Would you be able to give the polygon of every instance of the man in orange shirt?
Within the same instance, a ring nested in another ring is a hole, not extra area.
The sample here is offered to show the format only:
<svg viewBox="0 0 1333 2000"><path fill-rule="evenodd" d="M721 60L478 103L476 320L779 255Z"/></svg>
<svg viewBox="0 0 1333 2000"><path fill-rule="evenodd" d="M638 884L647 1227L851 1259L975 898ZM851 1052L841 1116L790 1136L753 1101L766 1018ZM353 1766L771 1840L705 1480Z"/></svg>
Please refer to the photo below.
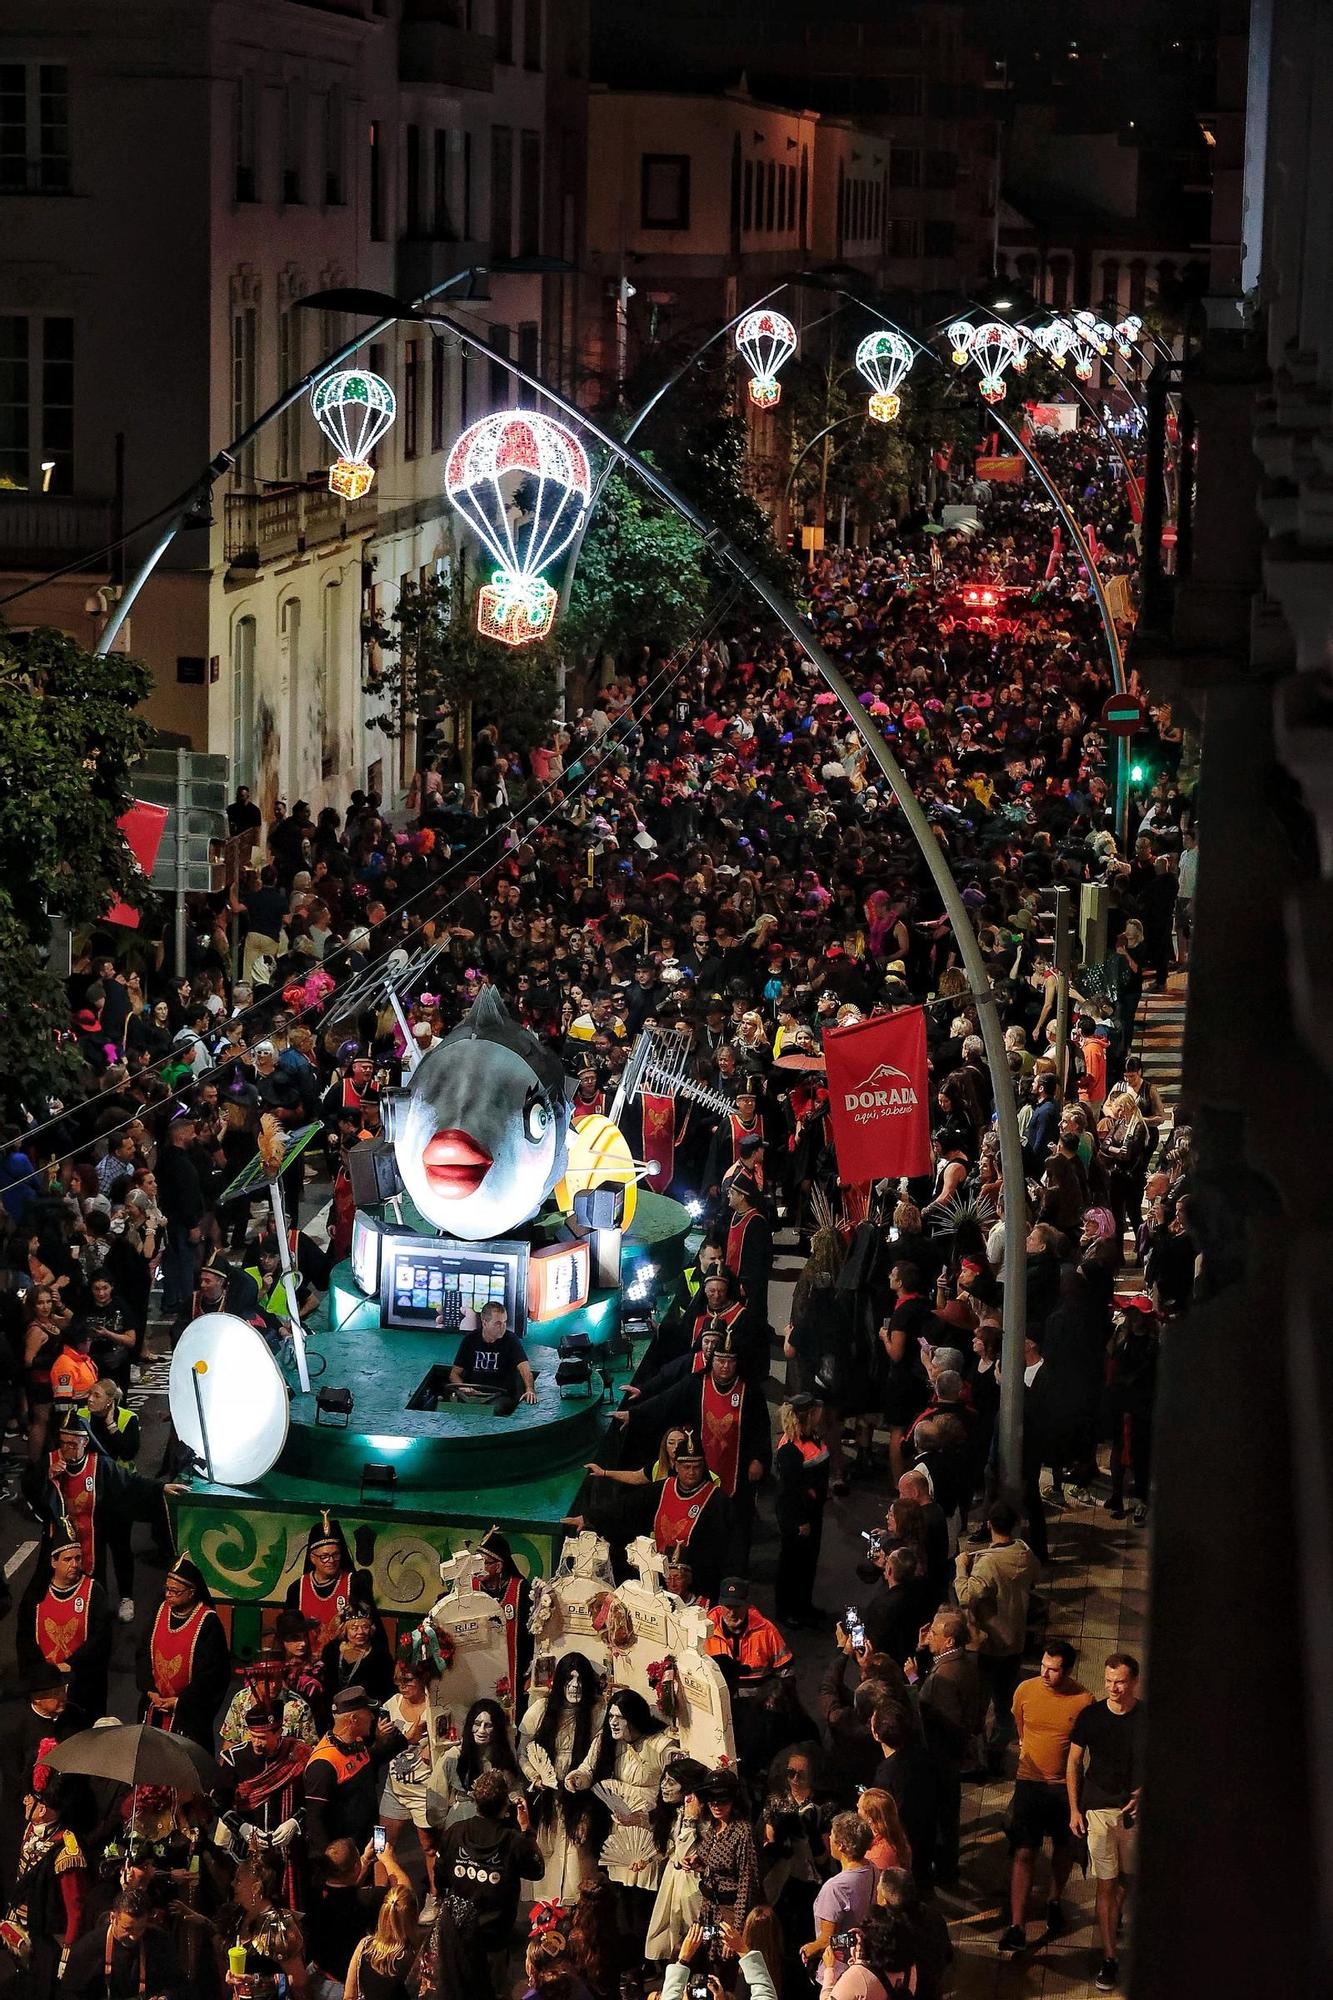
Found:
<svg viewBox="0 0 1333 2000"><path fill-rule="evenodd" d="M750 1584L745 1577L729 1577L722 1581L719 1603L709 1611L711 1630L705 1648L711 1657L734 1662L737 1672L736 1691L741 1692L757 1687L767 1677L789 1671L794 1663L791 1651L777 1626L750 1604Z"/></svg>
<svg viewBox="0 0 1333 2000"><path fill-rule="evenodd" d="M1021 1952L1026 1946L1025 1920L1037 1852L1048 1838L1052 1848L1052 1893L1047 1905L1047 1938L1059 1936L1065 1927L1061 1899L1075 1856L1077 1843L1071 1827L1065 1779L1071 1735L1078 1715L1093 1702L1093 1695L1071 1676L1077 1649L1067 1641L1057 1638L1044 1646L1039 1675L1020 1682L1011 1704L1018 1730L1019 1758L1015 1786L1006 1826L1013 1857L1010 1888L1011 1924L998 1943L1001 1953Z"/></svg>
<svg viewBox="0 0 1333 2000"><path fill-rule="evenodd" d="M1080 1016L1073 1038L1078 1050L1082 1072L1078 1080L1077 1093L1080 1100L1099 1112L1107 1094L1107 1042L1098 1031L1095 1023L1090 1016Z"/></svg>

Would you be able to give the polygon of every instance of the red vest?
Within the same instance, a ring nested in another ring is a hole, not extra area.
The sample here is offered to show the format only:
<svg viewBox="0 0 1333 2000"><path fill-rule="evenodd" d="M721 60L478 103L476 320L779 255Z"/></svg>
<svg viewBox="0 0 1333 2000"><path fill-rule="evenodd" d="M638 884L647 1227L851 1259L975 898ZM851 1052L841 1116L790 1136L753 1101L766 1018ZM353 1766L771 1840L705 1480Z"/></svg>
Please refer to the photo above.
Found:
<svg viewBox="0 0 1333 2000"><path fill-rule="evenodd" d="M739 1469L741 1424L744 1389L739 1379L727 1393L717 1389L710 1375L704 1379L701 1398L701 1442L708 1469L716 1475L724 1491L731 1497L736 1493Z"/></svg>
<svg viewBox="0 0 1333 2000"><path fill-rule="evenodd" d="M746 1126L734 1112L728 1115L732 1150L732 1164L736 1165L742 1161L741 1142L746 1137L758 1136L761 1140L764 1135L762 1118L757 1115L753 1124ZM751 1158L750 1167L761 1190L764 1183L762 1152Z"/></svg>
<svg viewBox="0 0 1333 2000"><path fill-rule="evenodd" d="M71 1590L61 1595L50 1586L36 1607L36 1640L43 1657L52 1668L66 1663L88 1639L92 1582L86 1576Z"/></svg>
<svg viewBox="0 0 1333 2000"><path fill-rule="evenodd" d="M351 1571L342 1570L331 1590L326 1591L317 1587L312 1571L306 1571L301 1578L298 1602L300 1613L317 1628L311 1638L312 1652L316 1657L337 1634L351 1607Z"/></svg>
<svg viewBox="0 0 1333 2000"><path fill-rule="evenodd" d="M209 1606L201 1603L194 1606L181 1626L173 1626L169 1607L164 1600L157 1612L151 1637L150 1656L155 1691L161 1698L178 1698L187 1691L192 1677L194 1656L198 1638L206 1620L214 1614Z"/></svg>
<svg viewBox="0 0 1333 2000"><path fill-rule="evenodd" d="M751 1209L731 1224L728 1231L726 1255L726 1261L728 1268L739 1276L741 1270L744 1236L751 1223L758 1219L758 1211Z"/></svg>
<svg viewBox="0 0 1333 2000"><path fill-rule="evenodd" d="M92 1577L95 1567L95 1517L97 1464L94 1452L90 1449L79 1466L70 1469L58 1452L52 1455L51 1478L61 1498L62 1511L78 1538L85 1576Z"/></svg>
<svg viewBox="0 0 1333 2000"><path fill-rule="evenodd" d="M700 1517L718 1489L711 1480L691 1495L685 1496L678 1491L676 1479L674 1474L664 1482L654 1521L654 1540L659 1551L667 1555L678 1545L688 1545Z"/></svg>

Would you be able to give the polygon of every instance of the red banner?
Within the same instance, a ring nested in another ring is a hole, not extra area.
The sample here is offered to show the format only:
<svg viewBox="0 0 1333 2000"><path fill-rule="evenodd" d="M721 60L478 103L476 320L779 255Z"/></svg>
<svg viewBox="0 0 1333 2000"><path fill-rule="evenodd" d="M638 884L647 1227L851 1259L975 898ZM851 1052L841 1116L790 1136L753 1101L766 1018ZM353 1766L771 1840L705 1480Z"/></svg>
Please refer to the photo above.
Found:
<svg viewBox="0 0 1333 2000"><path fill-rule="evenodd" d="M140 871L146 877L151 876L168 817L167 807L136 800L117 823L124 835ZM140 920L139 912L118 898L106 912L106 920L125 927L137 928Z"/></svg>
<svg viewBox="0 0 1333 2000"><path fill-rule="evenodd" d="M877 1179L921 1175L931 1169L928 1068L924 1012L919 1006L826 1032L822 1040L828 1078L830 1110L840 1182L849 1186Z"/></svg>
<svg viewBox="0 0 1333 2000"><path fill-rule="evenodd" d="M649 1186L656 1192L665 1194L671 1182L674 1170L675 1126L675 1106L673 1097L644 1092L641 1096L643 1151L648 1170L646 1177Z"/></svg>

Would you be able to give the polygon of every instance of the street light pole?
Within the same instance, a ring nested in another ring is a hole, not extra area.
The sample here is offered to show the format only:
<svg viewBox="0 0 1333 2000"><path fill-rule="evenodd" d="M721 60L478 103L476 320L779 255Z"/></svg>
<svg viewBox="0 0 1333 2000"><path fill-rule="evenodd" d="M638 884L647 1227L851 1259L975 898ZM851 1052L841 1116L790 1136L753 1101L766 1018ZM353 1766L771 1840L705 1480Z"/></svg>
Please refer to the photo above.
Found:
<svg viewBox="0 0 1333 2000"><path fill-rule="evenodd" d="M573 403L449 315L401 308L402 316L441 326L561 410L639 477L658 497L697 532L714 554L749 584L820 673L864 743L904 815L950 923L976 1007L994 1091L1005 1200L1004 1233L1004 1310L1001 1399L998 1423L999 1475L1006 1494L1021 1497L1024 1358L1026 1323L1026 1189L1015 1094L995 994L972 922L935 832L901 768L844 677L792 604L652 466Z"/></svg>
<svg viewBox="0 0 1333 2000"><path fill-rule="evenodd" d="M307 394L317 381L396 325L398 314L384 316L319 362L212 459L193 485L175 503L162 532L127 583L96 644L93 654L105 657L110 651L140 593L177 535L195 515L206 514L215 482L232 470L243 452L269 424ZM416 304L423 306L452 289L457 284L484 273L486 266L471 266L454 273L422 295Z"/></svg>

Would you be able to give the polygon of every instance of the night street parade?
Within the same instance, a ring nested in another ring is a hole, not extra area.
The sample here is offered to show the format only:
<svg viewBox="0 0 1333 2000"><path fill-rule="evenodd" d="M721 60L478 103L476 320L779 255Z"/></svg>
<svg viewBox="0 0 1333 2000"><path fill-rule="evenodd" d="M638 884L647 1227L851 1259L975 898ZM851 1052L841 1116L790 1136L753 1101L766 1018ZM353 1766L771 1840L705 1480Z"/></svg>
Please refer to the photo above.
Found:
<svg viewBox="0 0 1333 2000"><path fill-rule="evenodd" d="M282 0L13 0L0 51L0 1824L0 2000L803 2000L1047 2000L1322 1991L1333 1956L1324 1763L1333 1363L1326 1356L1329 951L1333 184L1333 11L1288 0L1092 1L1077 13L1027 0Z"/></svg>

